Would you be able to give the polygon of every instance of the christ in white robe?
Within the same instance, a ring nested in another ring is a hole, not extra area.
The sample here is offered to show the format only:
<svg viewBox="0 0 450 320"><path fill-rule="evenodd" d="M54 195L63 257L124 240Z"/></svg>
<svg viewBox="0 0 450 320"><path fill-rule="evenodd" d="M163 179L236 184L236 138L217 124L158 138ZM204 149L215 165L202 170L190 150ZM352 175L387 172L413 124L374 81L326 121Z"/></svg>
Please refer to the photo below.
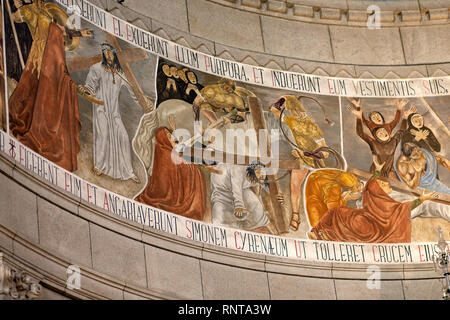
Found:
<svg viewBox="0 0 450 320"><path fill-rule="evenodd" d="M121 88L125 86L128 90L133 100L138 102L131 88L125 80L125 75L120 71L112 72L100 62L91 66L86 79L85 87L95 94L95 98L103 101L105 105L100 105L93 103L93 149L94 171L98 171L115 179L126 180L131 178L136 179L132 165L131 145L128 134L122 120L119 105L119 96Z"/></svg>

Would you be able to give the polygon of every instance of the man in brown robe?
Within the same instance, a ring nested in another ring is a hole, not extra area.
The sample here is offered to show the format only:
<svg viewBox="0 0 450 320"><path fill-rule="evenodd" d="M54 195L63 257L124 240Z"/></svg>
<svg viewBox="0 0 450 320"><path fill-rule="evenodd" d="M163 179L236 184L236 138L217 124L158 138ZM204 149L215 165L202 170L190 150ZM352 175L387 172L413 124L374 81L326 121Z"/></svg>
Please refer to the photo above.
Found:
<svg viewBox="0 0 450 320"><path fill-rule="evenodd" d="M369 118L367 119L362 113L362 119L363 123L369 130L371 132L378 127L384 127L390 135L401 119L401 114L403 108L409 101L404 99L396 101L397 109L394 118L390 123L386 123L384 118L381 113L377 111L373 111L369 113ZM361 99L356 99L348 98L357 109L349 108L350 111L357 116L358 112L361 107Z"/></svg>
<svg viewBox="0 0 450 320"><path fill-rule="evenodd" d="M372 132L372 136L367 135L363 130L362 117L362 109L359 109L356 114L357 115L356 130L357 135L367 143L371 150L372 154L376 156L379 162L384 163L384 165L380 173L382 177L388 177L396 180L396 176L394 166L394 157L395 151L402 138L405 128L406 130L407 119L410 113L414 112L414 108L410 108L406 113L405 111L399 130L394 134L392 136L384 126L375 127ZM370 169L370 173L375 173L375 164L372 162Z"/></svg>

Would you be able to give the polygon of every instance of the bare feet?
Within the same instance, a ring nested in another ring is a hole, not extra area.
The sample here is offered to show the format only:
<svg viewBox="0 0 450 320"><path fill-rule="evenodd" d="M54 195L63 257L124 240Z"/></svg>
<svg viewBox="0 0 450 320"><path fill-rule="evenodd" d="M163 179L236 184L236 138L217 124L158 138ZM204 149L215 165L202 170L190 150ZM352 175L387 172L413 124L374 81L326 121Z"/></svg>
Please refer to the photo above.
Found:
<svg viewBox="0 0 450 320"><path fill-rule="evenodd" d="M102 175L102 171L94 167L92 170L95 175L100 176Z"/></svg>
<svg viewBox="0 0 450 320"><path fill-rule="evenodd" d="M308 232L307 231L307 235L309 239L314 240L318 240L318 239L314 232L312 231Z"/></svg>
<svg viewBox="0 0 450 320"><path fill-rule="evenodd" d="M137 184L140 184L140 181L138 177L136 176L134 176L130 179Z"/></svg>
<svg viewBox="0 0 450 320"><path fill-rule="evenodd" d="M290 227L293 231L297 231L300 223L300 218L299 213L293 212L292 215L291 221L290 223Z"/></svg>

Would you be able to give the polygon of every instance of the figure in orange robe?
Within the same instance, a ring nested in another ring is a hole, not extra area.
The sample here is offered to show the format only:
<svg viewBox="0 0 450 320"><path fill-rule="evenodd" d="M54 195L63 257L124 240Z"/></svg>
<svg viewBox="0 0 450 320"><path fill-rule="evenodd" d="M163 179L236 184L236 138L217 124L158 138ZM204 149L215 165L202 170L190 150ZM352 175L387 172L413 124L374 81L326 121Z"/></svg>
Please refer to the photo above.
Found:
<svg viewBox="0 0 450 320"><path fill-rule="evenodd" d="M154 163L151 177L149 182L143 192L134 199L137 201L170 212L194 219L199 220L203 220L206 207L206 187L202 173L197 165L188 163L183 159L173 150L175 142L170 130L164 127L160 127L156 131L155 135L156 141L154 156Z"/></svg>
<svg viewBox="0 0 450 320"><path fill-rule="evenodd" d="M355 175L351 173L342 171L335 169L325 169L316 171L308 177L305 188L305 197L307 214L309 221L311 227L315 227L326 212L333 208L347 205L347 200L355 200L361 197L361 185Z"/></svg>
<svg viewBox="0 0 450 320"><path fill-rule="evenodd" d="M364 189L363 196L363 208L357 209L344 206L334 208L328 211L311 231L313 234L313 239L344 242L385 243L406 243L411 241L411 211L421 204L423 201L431 199L435 195L419 198L412 201L403 203L395 201L388 195L390 188L389 183L384 180L379 178L380 173L378 170L374 175L367 183Z"/></svg>

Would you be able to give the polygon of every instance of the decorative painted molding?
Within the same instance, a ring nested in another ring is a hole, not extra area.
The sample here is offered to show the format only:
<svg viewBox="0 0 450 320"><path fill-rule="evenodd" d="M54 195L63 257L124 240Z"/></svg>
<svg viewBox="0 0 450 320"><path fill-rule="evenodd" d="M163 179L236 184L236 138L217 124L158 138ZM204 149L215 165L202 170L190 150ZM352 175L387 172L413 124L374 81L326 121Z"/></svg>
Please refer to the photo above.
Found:
<svg viewBox="0 0 450 320"><path fill-rule="evenodd" d="M5 262L3 257L3 253L0 252L0 300L32 300L37 298L40 296L42 289L41 285L36 281L26 272L20 270L16 270L8 266Z"/></svg>
<svg viewBox="0 0 450 320"><path fill-rule="evenodd" d="M312 5L312 1L292 0L204 0L206 1L237 9L254 13L276 17L283 19L324 24L343 25L361 26L365 27L370 13L359 6L352 7L351 3L345 4L339 8L332 6L336 4L324 5L320 3ZM400 4L398 9L385 9L381 8L381 17L382 27L416 26L444 24L449 22L449 13L450 7L436 8L431 8L423 7L421 3L421 9L404 9Z"/></svg>

